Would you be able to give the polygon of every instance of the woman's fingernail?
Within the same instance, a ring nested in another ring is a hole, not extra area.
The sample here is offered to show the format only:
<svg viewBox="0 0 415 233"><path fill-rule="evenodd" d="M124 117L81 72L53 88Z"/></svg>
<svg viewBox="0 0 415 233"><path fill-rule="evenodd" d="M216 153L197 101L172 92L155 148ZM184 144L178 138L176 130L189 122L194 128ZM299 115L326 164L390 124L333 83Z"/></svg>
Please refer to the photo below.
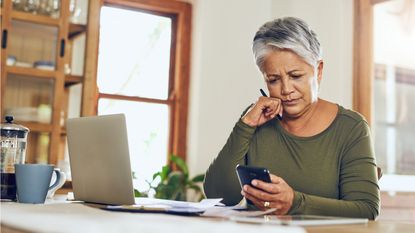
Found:
<svg viewBox="0 0 415 233"><path fill-rule="evenodd" d="M256 186L258 183L256 180L253 180L252 183L252 185Z"/></svg>
<svg viewBox="0 0 415 233"><path fill-rule="evenodd" d="M243 190L246 191L247 191L248 188L247 185L244 185Z"/></svg>

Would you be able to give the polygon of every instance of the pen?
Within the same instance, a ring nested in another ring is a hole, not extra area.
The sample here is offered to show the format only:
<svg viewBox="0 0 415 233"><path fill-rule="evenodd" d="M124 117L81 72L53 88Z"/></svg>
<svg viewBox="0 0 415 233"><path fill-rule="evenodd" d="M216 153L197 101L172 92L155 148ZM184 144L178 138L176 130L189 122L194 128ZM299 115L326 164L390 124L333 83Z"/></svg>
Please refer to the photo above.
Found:
<svg viewBox="0 0 415 233"><path fill-rule="evenodd" d="M262 95L262 96L267 97L267 95L261 87L260 91Z"/></svg>
<svg viewBox="0 0 415 233"><path fill-rule="evenodd" d="M262 95L262 96L267 97L269 97L267 95L261 87L260 91ZM277 118L280 120L282 120L282 116L279 114L277 114Z"/></svg>

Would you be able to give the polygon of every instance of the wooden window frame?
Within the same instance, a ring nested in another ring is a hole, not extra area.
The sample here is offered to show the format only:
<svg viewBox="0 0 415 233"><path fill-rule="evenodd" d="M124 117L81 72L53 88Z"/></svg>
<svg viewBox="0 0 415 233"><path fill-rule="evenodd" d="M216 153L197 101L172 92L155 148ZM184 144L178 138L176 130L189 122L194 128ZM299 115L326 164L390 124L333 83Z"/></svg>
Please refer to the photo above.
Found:
<svg viewBox="0 0 415 233"><path fill-rule="evenodd" d="M168 150L168 154L174 154L179 156L185 160L187 151L187 136L190 71L191 18L191 5L185 2L166 0L91 0L90 5L91 9L89 15L88 33L86 49L90 57L87 57L86 61L84 89L82 112L83 116L97 115L98 100L100 97L121 99L120 96L104 94L99 94L97 86L97 77L99 37L100 10L103 5L134 9L138 9L141 11L147 11L153 14L168 15L173 18L172 33L169 91L169 95L168 100L162 100L158 101L140 97L127 97L124 99L145 102L169 104L170 121Z"/></svg>
<svg viewBox="0 0 415 233"><path fill-rule="evenodd" d="M372 110L373 106L372 102L373 98L373 9L371 0L354 0L354 24L353 47L354 52L353 59L353 109L361 113L367 120L369 124L372 122Z"/></svg>
<svg viewBox="0 0 415 233"><path fill-rule="evenodd" d="M373 112L373 98L374 68L373 45L373 5L384 2L389 0L354 0L354 21L353 50L353 108L364 116L370 125L373 120L372 110Z"/></svg>

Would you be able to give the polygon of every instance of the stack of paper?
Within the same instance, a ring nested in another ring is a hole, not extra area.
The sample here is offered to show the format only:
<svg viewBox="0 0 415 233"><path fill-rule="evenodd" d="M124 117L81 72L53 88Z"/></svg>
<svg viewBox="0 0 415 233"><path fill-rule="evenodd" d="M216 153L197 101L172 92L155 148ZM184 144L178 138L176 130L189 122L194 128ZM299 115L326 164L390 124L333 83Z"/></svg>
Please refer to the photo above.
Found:
<svg viewBox="0 0 415 233"><path fill-rule="evenodd" d="M231 218L234 217L249 217L260 216L273 213L277 209L269 209L266 211L246 211L246 206L242 202L235 206L226 207L220 202L223 198L211 199L204 199L199 202L193 202L175 201L162 199L146 198L136 198L135 201L136 204L132 205L110 206L105 207L105 210L134 212L159 212L176 214L195 215L199 215L209 217Z"/></svg>
<svg viewBox="0 0 415 233"><path fill-rule="evenodd" d="M136 198L135 201L136 204L132 205L108 206L104 209L111 210L119 211L142 212L161 212L183 214L199 214L204 212L208 209L213 207L217 205L224 205L219 202L223 199L222 198L214 199L204 199L199 202L193 202L175 201L162 199L148 198Z"/></svg>

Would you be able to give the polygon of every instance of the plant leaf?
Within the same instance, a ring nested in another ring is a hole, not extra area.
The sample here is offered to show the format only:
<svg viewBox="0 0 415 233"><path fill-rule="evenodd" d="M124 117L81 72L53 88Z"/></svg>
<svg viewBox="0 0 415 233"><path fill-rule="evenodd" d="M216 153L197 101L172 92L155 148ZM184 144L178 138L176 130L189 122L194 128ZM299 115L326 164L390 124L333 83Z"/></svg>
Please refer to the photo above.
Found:
<svg viewBox="0 0 415 233"><path fill-rule="evenodd" d="M168 180L169 185L173 185L174 186L178 188L176 189L180 189L184 188L186 180L185 179L184 174L180 171L174 171L169 174Z"/></svg>
<svg viewBox="0 0 415 233"><path fill-rule="evenodd" d="M188 168L185 161L179 157L173 154L172 154L170 158L172 162L176 164L183 173L187 179L188 176Z"/></svg>
<svg viewBox="0 0 415 233"><path fill-rule="evenodd" d="M205 174L200 174L198 175L197 175L191 179L191 181L196 183L197 182L203 182L205 177Z"/></svg>
<svg viewBox="0 0 415 233"><path fill-rule="evenodd" d="M168 185L160 183L155 189L156 193L155 197L157 198L164 199L171 199L171 197L174 192L174 187L173 187L170 185Z"/></svg>
<svg viewBox="0 0 415 233"><path fill-rule="evenodd" d="M153 180L153 181L159 176L161 176L161 172L156 172L158 173L154 173L152 178ZM151 183L150 181L149 183Z"/></svg>
<svg viewBox="0 0 415 233"><path fill-rule="evenodd" d="M202 191L200 187L201 186L199 186L195 184L191 184L193 183L189 184L188 183L188 188L191 189L195 190L197 194L201 193Z"/></svg>
<svg viewBox="0 0 415 233"><path fill-rule="evenodd" d="M161 174L160 172L161 181L165 181L167 178L170 172L170 168L167 164L166 166L163 166L162 169Z"/></svg>
<svg viewBox="0 0 415 233"><path fill-rule="evenodd" d="M137 197L147 197L148 196L147 193L141 192L136 189L134 189L134 196Z"/></svg>

